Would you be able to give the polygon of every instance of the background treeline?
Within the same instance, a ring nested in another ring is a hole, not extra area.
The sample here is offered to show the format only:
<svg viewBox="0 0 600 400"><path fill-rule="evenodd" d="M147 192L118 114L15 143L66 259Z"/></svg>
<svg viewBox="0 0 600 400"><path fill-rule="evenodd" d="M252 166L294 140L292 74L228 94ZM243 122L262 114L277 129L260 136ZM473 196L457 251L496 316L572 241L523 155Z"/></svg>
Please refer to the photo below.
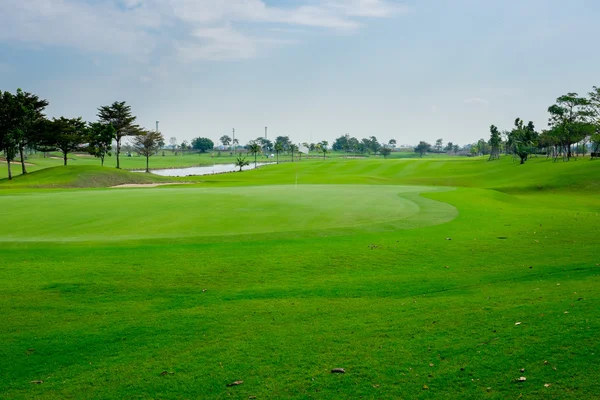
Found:
<svg viewBox="0 0 600 400"><path fill-rule="evenodd" d="M112 155L113 145L115 145L116 167L120 168L120 155L123 137L132 137L132 147L140 154L146 157L146 167L148 171L148 158L165 145L161 132L144 129L135 123L136 117L132 114L131 109L125 102L118 102L98 108L97 121L87 122L80 117L70 118L64 117L48 119L44 112L49 103L38 96L18 89L14 94L8 91L0 92L0 148L4 155L8 169L8 178L12 179L11 163L18 157L23 174L27 174L25 156L27 150L47 152L57 151L63 154L64 165L67 165L69 154L75 152L86 152L100 159L103 166L106 155Z"/></svg>

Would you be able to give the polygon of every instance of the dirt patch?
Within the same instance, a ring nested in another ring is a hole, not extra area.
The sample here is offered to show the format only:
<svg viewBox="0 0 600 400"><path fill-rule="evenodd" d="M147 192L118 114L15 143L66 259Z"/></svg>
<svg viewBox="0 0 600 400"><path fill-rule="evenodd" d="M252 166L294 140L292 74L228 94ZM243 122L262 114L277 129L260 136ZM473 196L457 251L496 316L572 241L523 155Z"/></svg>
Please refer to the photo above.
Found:
<svg viewBox="0 0 600 400"><path fill-rule="evenodd" d="M113 186L110 187L112 188L149 188L168 185L181 185L190 184L190 182L175 182L171 183L159 183L137 184L124 184Z"/></svg>
<svg viewBox="0 0 600 400"><path fill-rule="evenodd" d="M22 162L14 160L16 161L11 161L11 165L21 165L21 163ZM25 162L25 165L28 166L33 166L34 164L29 163ZM4 160L0 160L0 163L2 163L6 164L7 162Z"/></svg>
<svg viewBox="0 0 600 400"><path fill-rule="evenodd" d="M63 160L63 157L49 156L48 158L52 159L56 159Z"/></svg>

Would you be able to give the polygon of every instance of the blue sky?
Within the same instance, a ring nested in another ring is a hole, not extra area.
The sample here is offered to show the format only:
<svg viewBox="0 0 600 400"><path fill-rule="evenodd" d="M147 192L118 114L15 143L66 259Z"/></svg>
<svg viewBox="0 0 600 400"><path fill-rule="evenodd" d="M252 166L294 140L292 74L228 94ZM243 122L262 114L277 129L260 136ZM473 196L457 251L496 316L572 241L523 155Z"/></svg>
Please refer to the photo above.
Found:
<svg viewBox="0 0 600 400"><path fill-rule="evenodd" d="M128 102L142 125L152 129L157 119L165 136L181 140L201 136L216 139L234 129L242 144L264 134L264 127L269 126L269 136L288 135L296 142L330 140L347 132L360 138L373 135L384 141L394 138L400 143L413 144L421 140L434 141L438 138L463 144L489 137L489 124L508 129L516 117L534 121L539 129L547 126L546 108L560 95L572 91L584 94L600 83L600 54L596 51L600 28L600 1L589 0L239 0L0 0L0 89L14 91L18 86L50 100L49 116L81 116L94 121L97 107L122 99Z"/></svg>

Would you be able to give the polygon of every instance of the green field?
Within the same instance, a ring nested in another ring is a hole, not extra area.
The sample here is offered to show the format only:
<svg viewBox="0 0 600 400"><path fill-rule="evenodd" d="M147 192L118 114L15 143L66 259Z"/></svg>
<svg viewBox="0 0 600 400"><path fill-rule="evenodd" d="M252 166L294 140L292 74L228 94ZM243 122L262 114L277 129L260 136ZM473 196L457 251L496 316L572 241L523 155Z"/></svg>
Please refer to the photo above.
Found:
<svg viewBox="0 0 600 400"><path fill-rule="evenodd" d="M217 398L419 399L597 398L600 391L600 340L600 236L600 163L582 159L564 163L534 157L522 166L506 157L492 163L479 158L389 159L325 159L266 166L253 171L192 178L164 178L86 165L45 169L0 183L0 341L0 398L28 399ZM150 188L104 188L122 183L165 182L171 180L193 184ZM331 368L345 368L346 374L331 374ZM244 381L240 386L225 386L233 381Z"/></svg>

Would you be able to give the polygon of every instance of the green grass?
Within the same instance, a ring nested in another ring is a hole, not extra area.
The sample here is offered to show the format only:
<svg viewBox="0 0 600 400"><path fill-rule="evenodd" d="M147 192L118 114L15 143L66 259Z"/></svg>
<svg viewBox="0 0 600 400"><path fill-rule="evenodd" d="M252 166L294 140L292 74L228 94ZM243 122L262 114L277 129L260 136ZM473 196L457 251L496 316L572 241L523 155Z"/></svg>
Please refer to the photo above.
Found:
<svg viewBox="0 0 600 400"><path fill-rule="evenodd" d="M125 184L137 184L162 183L175 181L175 179L144 173L135 173L108 167L92 166L61 166L46 168L23 175L17 176L10 181L7 179L0 180L0 189L35 188L102 188Z"/></svg>
<svg viewBox="0 0 600 400"><path fill-rule="evenodd" d="M196 185L147 189L30 189L38 180L0 191L0 322L0 377L0 397L5 398L269 398L460 398L471 399L540 398L575 399L595 398L600 391L599 376L600 280L598 222L600 164L586 160L555 164L539 158L519 167L508 158L489 163L482 159L438 159L422 160L326 160L268 166L254 171L195 178ZM59 168L49 171L48 181L74 182ZM346 374L330 374L335 367L346 367ZM227 388L226 384L243 379L241 386Z"/></svg>

